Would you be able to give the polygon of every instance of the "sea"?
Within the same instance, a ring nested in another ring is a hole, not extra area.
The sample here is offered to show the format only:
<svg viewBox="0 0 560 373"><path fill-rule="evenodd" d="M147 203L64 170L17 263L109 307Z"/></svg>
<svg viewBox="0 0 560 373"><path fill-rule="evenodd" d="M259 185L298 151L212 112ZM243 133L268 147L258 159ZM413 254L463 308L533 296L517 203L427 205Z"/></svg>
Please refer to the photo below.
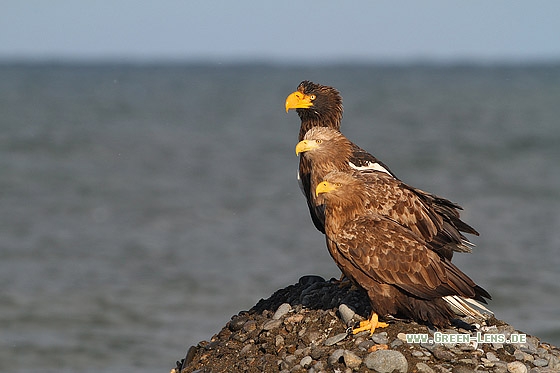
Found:
<svg viewBox="0 0 560 373"><path fill-rule="evenodd" d="M295 153L300 120L295 112L284 112L285 99L303 79L337 87L344 99L343 134L385 162L403 182L458 202L464 209L461 216L481 233L471 254L455 254L454 263L493 295L490 307L498 318L555 346L560 343L560 64L496 64L308 65L201 63L169 64L3 63L0 68L0 372L169 372L192 345L212 337L236 314L307 274L337 279L341 274L326 250L324 237L314 228L296 178L298 160Z"/></svg>

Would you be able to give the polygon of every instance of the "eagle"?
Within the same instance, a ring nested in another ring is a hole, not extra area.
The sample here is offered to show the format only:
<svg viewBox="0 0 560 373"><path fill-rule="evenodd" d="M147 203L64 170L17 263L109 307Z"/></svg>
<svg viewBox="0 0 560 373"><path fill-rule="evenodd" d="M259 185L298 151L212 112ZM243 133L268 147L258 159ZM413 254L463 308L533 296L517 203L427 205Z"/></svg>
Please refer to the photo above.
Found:
<svg viewBox="0 0 560 373"><path fill-rule="evenodd" d="M314 83L305 79L298 85L297 90L289 95L286 99L285 105L286 113L290 110L295 109L301 120L298 141L303 140L304 136L311 128L318 127L325 127L339 130L343 114L342 98L338 90L332 87ZM324 233L323 219L316 214L316 208L311 198L313 191L310 184L311 165L304 157L300 158L298 173L298 181L303 192L306 198L311 217L315 226L320 232ZM378 160L371 154L364 152L363 157L356 161L357 167L370 168L383 168L389 173L396 177L389 169L388 167Z"/></svg>
<svg viewBox="0 0 560 373"><path fill-rule="evenodd" d="M419 235L390 218L377 213L368 207L368 189L363 179L357 175L345 172L333 171L325 176L315 189L316 203L324 205L326 243L330 254L344 275L359 287L367 292L373 311L371 318L361 323L359 328L354 329L354 334L366 330L373 333L376 328L388 325L379 321L379 315L384 316L390 315L410 319L440 327L448 326L455 317L457 312L481 320L485 318L479 309L488 311L481 303L487 304L486 299L491 299L490 294L479 286L448 259L439 255L429 248L428 243Z"/></svg>
<svg viewBox="0 0 560 373"><path fill-rule="evenodd" d="M461 232L465 232L478 234L474 229L460 219L460 206L448 200L409 186L397 178L380 162L374 167L359 167L354 164L361 159L370 159L369 154L349 140L339 131L326 127L313 127L305 134L304 139L296 145L296 154L301 154L301 160L310 167L308 189L304 191L313 208L312 213L324 226L324 217L323 206L316 204L314 190L319 183L330 171L339 171L356 174L368 186L367 206L371 211L396 221L424 239L429 247L445 258L452 259L453 251L470 252L472 244Z"/></svg>
<svg viewBox="0 0 560 373"><path fill-rule="evenodd" d="M301 155L299 161L298 178L301 189L306 198L309 211L314 225L320 232L325 233L322 206L317 206L314 202L314 188L321 177L326 175L326 171L355 169L362 172L378 171L384 172L397 180L401 180L385 164L371 154L346 139L347 145L343 152L339 152L333 157L331 153L328 158L323 158L324 170L315 170L316 179L312 182L311 175L318 163L312 162L312 156ZM306 140L305 135L312 129L323 127L329 128L339 133L343 110L341 97L339 91L334 88L304 80L299 85L296 91L290 94L286 99L286 112L295 109L301 120L299 135L299 141ZM439 253L451 259L454 251L470 252L473 245L461 232L478 236L479 234L475 229L462 221L459 214L460 206L448 200L412 187L407 186L402 184L415 193L438 219L443 219L442 226L434 238L426 237L434 248L438 248ZM316 136L319 131L311 133L308 137Z"/></svg>

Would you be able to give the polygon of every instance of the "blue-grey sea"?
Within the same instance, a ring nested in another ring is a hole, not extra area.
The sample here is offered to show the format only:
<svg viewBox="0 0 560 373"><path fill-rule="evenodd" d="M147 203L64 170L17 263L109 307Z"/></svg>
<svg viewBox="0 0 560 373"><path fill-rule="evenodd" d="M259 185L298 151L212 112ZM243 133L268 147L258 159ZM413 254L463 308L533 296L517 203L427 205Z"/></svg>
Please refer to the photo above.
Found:
<svg viewBox="0 0 560 373"><path fill-rule="evenodd" d="M299 126L297 113L284 111L284 100L304 78L339 88L344 98L343 132L355 142L379 157L405 182L462 204L465 220L480 231L473 254L456 254L454 262L494 296L490 306L500 319L556 345L560 344L560 65L517 66L433 65L371 66L350 64L337 66L216 65L0 65L0 372L168 372L193 344L210 338L235 314L310 273L330 278L340 274L327 252L322 235L313 226L296 180L297 159L294 152Z"/></svg>

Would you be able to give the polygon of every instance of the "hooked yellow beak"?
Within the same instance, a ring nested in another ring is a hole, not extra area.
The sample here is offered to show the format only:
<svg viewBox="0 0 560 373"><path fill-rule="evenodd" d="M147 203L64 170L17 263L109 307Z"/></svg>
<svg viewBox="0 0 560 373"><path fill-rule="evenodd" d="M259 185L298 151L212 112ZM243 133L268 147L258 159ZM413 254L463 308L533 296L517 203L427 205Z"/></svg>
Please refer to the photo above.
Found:
<svg viewBox="0 0 560 373"><path fill-rule="evenodd" d="M298 91L295 91L288 96L285 103L286 113L291 109L306 108L313 106L312 100L310 95L306 95Z"/></svg>
<svg viewBox="0 0 560 373"><path fill-rule="evenodd" d="M327 181L321 181L317 186L315 192L315 197L319 196L319 194L328 193L337 189L337 188L336 184L331 183Z"/></svg>
<svg viewBox="0 0 560 373"><path fill-rule="evenodd" d="M316 141L312 140L302 140L297 144L295 150L297 156L301 153L309 151L314 149L318 147L318 145Z"/></svg>

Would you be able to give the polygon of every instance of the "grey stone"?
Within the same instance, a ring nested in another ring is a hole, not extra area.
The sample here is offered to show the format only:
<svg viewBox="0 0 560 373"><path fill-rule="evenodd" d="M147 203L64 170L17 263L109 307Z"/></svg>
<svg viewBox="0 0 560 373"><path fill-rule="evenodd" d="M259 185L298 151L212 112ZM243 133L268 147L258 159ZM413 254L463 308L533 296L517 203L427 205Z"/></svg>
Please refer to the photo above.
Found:
<svg viewBox="0 0 560 373"><path fill-rule="evenodd" d="M274 314L272 318L273 320L277 320L281 318L287 314L291 309L291 305L287 303L284 303L280 305Z"/></svg>
<svg viewBox="0 0 560 373"><path fill-rule="evenodd" d="M552 369L556 369L560 370L560 358L556 356L552 355L548 355L547 360L548 358L548 367Z"/></svg>
<svg viewBox="0 0 560 373"><path fill-rule="evenodd" d="M385 332L381 332L383 333L376 333L372 335L371 336L371 340L378 344L387 344L388 342L387 333Z"/></svg>
<svg viewBox="0 0 560 373"><path fill-rule="evenodd" d="M419 373L435 373L435 371L426 364L421 362L420 362L416 364L416 368L418 372Z"/></svg>
<svg viewBox="0 0 560 373"><path fill-rule="evenodd" d="M239 356L241 357L245 357L244 356L250 353L253 348L254 345L250 344L246 344L239 352Z"/></svg>
<svg viewBox="0 0 560 373"><path fill-rule="evenodd" d="M499 358L492 352L488 352L486 355L486 357L489 361L494 362L499 361Z"/></svg>
<svg viewBox="0 0 560 373"><path fill-rule="evenodd" d="M411 353L413 355L411 356L419 357L423 357L424 355L425 354L421 351L416 350Z"/></svg>
<svg viewBox="0 0 560 373"><path fill-rule="evenodd" d="M549 363L547 359L539 358L537 359L536 359L531 363L537 367L544 367L548 365Z"/></svg>
<svg viewBox="0 0 560 373"><path fill-rule="evenodd" d="M330 346L335 344L343 340L347 337L347 334L345 333L341 333L327 339L324 343L326 346Z"/></svg>
<svg viewBox="0 0 560 373"><path fill-rule="evenodd" d="M358 368L362 363L362 359L358 356L352 352L348 350L344 350L343 355L344 362L346 366L347 367L353 369Z"/></svg>
<svg viewBox="0 0 560 373"><path fill-rule="evenodd" d="M303 367L305 368L309 368L313 360L311 357L312 356L306 355L308 356L303 357L300 362L299 364Z"/></svg>
<svg viewBox="0 0 560 373"><path fill-rule="evenodd" d="M435 348L431 351L435 358L439 360L450 361L454 359L455 355L451 352L442 347L439 347Z"/></svg>
<svg viewBox="0 0 560 373"><path fill-rule="evenodd" d="M329 356L328 360L328 364L331 365L335 364L336 363L342 358L344 353L344 349L337 349Z"/></svg>
<svg viewBox="0 0 560 373"><path fill-rule="evenodd" d="M379 350L371 353L365 358L364 362L369 369L373 369L380 373L389 373L394 371L406 373L408 370L408 363L404 355L398 351L392 350Z"/></svg>
<svg viewBox="0 0 560 373"><path fill-rule="evenodd" d="M341 318L346 325L352 324L352 320L355 314L356 313L345 304L341 304L339 307L338 311L340 315Z"/></svg>
<svg viewBox="0 0 560 373"><path fill-rule="evenodd" d="M507 369L509 373L527 373L527 367L522 363L518 361L514 361L507 364Z"/></svg>
<svg viewBox="0 0 560 373"><path fill-rule="evenodd" d="M394 348L402 346L405 343L399 339L395 339L395 340L391 342L390 347L394 349Z"/></svg>
<svg viewBox="0 0 560 373"><path fill-rule="evenodd" d="M282 320L278 320L280 319L276 320L270 320L264 323L263 326L263 330L267 331L272 330L281 326L282 324Z"/></svg>
<svg viewBox="0 0 560 373"><path fill-rule="evenodd" d="M256 321L252 320L248 320L243 326L243 330L246 332L250 332L256 329L257 325Z"/></svg>

